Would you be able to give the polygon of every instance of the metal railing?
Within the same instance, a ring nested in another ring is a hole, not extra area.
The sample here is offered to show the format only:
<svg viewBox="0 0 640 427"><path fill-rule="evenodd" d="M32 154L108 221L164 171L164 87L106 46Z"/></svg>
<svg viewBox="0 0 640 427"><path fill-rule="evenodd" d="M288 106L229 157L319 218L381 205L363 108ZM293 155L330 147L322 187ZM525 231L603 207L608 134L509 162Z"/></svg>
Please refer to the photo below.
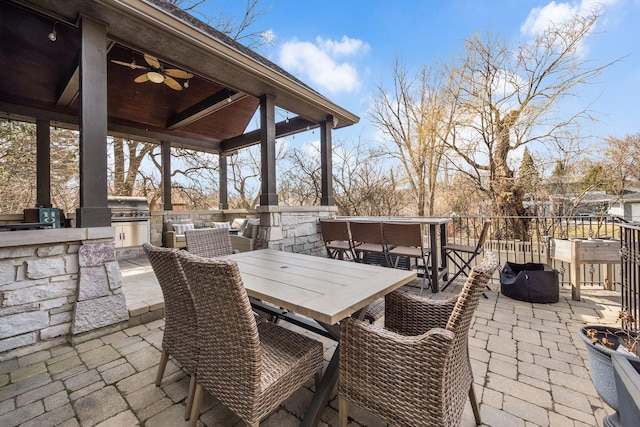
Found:
<svg viewBox="0 0 640 427"><path fill-rule="evenodd" d="M613 265L609 287L621 293L621 310L627 310L633 317L633 324L627 324L628 328L637 331L640 325L640 226L629 224L617 217L611 216L595 216L579 217L526 217L522 218L506 217L455 217L447 232L449 242L474 245L482 228L483 222L489 219L492 223L489 236L485 243L484 248L495 252L502 266L507 261L519 263L533 262L538 263L548 263L548 243L550 238L567 239L575 238L590 239L619 239L621 243L620 256L622 262ZM607 277L607 266L600 264L583 264L581 272L581 286L602 287ZM568 263L553 260L551 264L559 273L561 286L570 286L570 269ZM512 225L515 219L525 223L526 239L513 238Z"/></svg>
<svg viewBox="0 0 640 427"><path fill-rule="evenodd" d="M639 316L640 306L639 302L640 288L640 227L636 225L626 224L620 224L622 245L620 250L621 256L621 283L622 309L627 311L633 316L633 321L628 323L624 326L629 329L636 331L640 330L640 321Z"/></svg>
<svg viewBox="0 0 640 427"><path fill-rule="evenodd" d="M548 242L550 238L564 239L571 238L596 239L620 239L621 221L616 217L609 216L587 217L455 217L448 229L448 242L470 245L474 245L482 228L483 222L488 219L493 222L484 248L495 252L502 266L507 261L518 263L547 263ZM582 268L582 285L598 286L605 283L606 266L597 264L584 264ZM561 284L566 287L570 282L568 262L553 261L551 265L559 271ZM616 264L613 268L613 277L610 278L613 289L618 289L621 282L621 266ZM514 221L519 221L518 228L524 230L524 238L517 238L513 236Z"/></svg>

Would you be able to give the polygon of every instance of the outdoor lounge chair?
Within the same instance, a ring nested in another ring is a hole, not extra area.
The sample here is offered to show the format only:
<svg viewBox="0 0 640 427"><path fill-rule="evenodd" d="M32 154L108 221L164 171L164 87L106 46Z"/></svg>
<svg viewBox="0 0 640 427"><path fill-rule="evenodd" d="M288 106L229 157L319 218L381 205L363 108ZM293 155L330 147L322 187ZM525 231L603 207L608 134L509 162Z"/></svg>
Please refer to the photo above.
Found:
<svg viewBox="0 0 640 427"><path fill-rule="evenodd" d="M483 250L484 243L487 237L491 225L491 221L485 221L475 246L458 244L446 244L442 249L449 260L456 266L457 270L449 279L445 285L441 290L445 289L461 274L466 274L471 268L471 264L474 260Z"/></svg>
<svg viewBox="0 0 640 427"><path fill-rule="evenodd" d="M158 369L155 384L159 387L170 355L192 376L186 406L185 419L189 419L195 386L195 377L198 360L199 352L195 310L191 292L178 257L178 249L157 247L145 242L143 246L162 291L165 304L165 324L162 343L161 359Z"/></svg>
<svg viewBox="0 0 640 427"><path fill-rule="evenodd" d="M389 260L396 269L398 265L398 262L401 257L416 258L416 269L422 269L424 274L422 278L420 295L422 295L426 278L428 274L428 259L430 255L430 249L424 247L424 243L421 224L417 223L397 222L383 222L382 227L385 244L389 247L388 252ZM395 262L392 261L395 256Z"/></svg>
<svg viewBox="0 0 640 427"><path fill-rule="evenodd" d="M211 258L219 256L229 255L234 253L228 228L210 228L204 229L189 230L185 231L186 247L190 253L207 258Z"/></svg>
<svg viewBox="0 0 640 427"><path fill-rule="evenodd" d="M265 417L311 378L315 377L317 386L323 366L323 347L320 342L269 322L256 323L236 262L201 258L185 253L180 253L180 260L193 292L197 319L200 355L196 373L197 383L190 423L191 427L196 426L205 389L249 425L256 426Z"/></svg>
<svg viewBox="0 0 640 427"><path fill-rule="evenodd" d="M461 292L457 297L447 300L434 300L395 291L386 296L385 327L370 325L356 319L349 318L341 322L339 379L338 383L339 407L339 426L347 426L348 407L350 402L381 417L390 424L402 426L458 426L468 397L471 401L476 423L482 424L473 385L473 376L468 351L468 334L471 322L481 294L498 266L497 258L491 252L487 252L484 261L473 268Z"/></svg>

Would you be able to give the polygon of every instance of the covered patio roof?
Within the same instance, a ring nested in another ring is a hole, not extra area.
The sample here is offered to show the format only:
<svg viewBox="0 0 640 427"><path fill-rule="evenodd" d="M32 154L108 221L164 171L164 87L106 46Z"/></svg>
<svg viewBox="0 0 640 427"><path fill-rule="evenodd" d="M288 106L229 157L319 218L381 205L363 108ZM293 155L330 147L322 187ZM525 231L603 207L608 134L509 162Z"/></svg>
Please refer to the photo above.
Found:
<svg viewBox="0 0 640 427"><path fill-rule="evenodd" d="M335 129L357 123L358 117L333 103L276 65L173 5L159 0L37 0L1 0L0 4L2 48L0 54L0 117L31 120L36 117L61 125L78 125L80 109L80 80L81 17L86 16L105 25L107 29L107 98L109 134L150 141L169 140L172 145L214 152L226 152L261 142L258 132L243 134L259 105L259 98L265 95L273 96L276 106L297 115L276 125L276 138L316 127L330 115ZM166 85L151 82L135 83L134 79L145 73L145 69L128 67L112 62L117 61L146 68L144 53L157 58L163 69L176 68L194 75L189 79L176 79L183 89L175 90ZM55 28L56 40L52 42L48 36Z"/></svg>
<svg viewBox="0 0 640 427"><path fill-rule="evenodd" d="M177 146L213 152L228 152L260 142L259 132L244 133L259 104L260 97L267 95L274 97L276 106L297 115L276 125L276 138L313 128L331 116L334 129L357 123L358 117L333 103L276 65L173 5L159 0L37 0L1 0L0 5L1 26L0 76L0 117L25 120L46 119L57 125L78 125L80 110L80 81L81 17L85 16L104 24L107 29L107 108L109 134L150 141L166 140ZM178 69L193 74L191 79L175 79L183 90L175 90L164 84L151 82L135 83L135 79L147 72L144 54L157 58L162 69ZM52 42L48 36L55 28L56 40ZM136 68L124 66L113 61L131 64Z"/></svg>
<svg viewBox="0 0 640 427"><path fill-rule="evenodd" d="M173 5L159 0L0 0L0 118L36 122L38 134L37 197L39 205L49 206L49 126L78 128L80 132L80 207L77 212L80 227L110 225L107 205L107 134L143 141L162 143L164 209L171 209L170 150L172 146L220 154L221 208L226 205L226 154L254 144L261 144L262 171L260 205L277 205L275 170L275 139L314 128L320 128L322 164L322 205L333 205L331 177L331 130L358 123L358 117L335 104L273 63ZM247 125L258 110L260 119L259 128L246 133ZM285 110L292 116L276 124L276 107Z"/></svg>

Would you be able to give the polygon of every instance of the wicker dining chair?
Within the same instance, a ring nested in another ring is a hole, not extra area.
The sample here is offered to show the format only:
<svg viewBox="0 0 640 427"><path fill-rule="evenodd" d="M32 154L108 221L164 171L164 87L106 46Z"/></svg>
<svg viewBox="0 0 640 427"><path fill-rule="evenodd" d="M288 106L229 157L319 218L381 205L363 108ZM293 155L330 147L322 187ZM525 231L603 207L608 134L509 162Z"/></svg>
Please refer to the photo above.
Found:
<svg viewBox="0 0 640 427"><path fill-rule="evenodd" d="M386 296L385 328L373 325L351 318L341 322L339 381L339 418L341 427L346 426L349 401L373 413L394 425L439 427L459 425L467 397L470 399L476 423L482 424L473 385L473 377L468 351L468 334L471 322L482 291L498 266L496 256L487 250L484 261L473 268L461 293L455 298L447 300L433 300L395 291Z"/></svg>
<svg viewBox="0 0 640 427"><path fill-rule="evenodd" d="M208 228L206 229L197 229L185 231L185 236L187 249L191 254L208 258L233 254L234 253L228 228Z"/></svg>
<svg viewBox="0 0 640 427"><path fill-rule="evenodd" d="M311 378L315 377L317 386L323 366L323 347L320 342L269 322L256 323L236 261L206 259L182 252L180 259L194 295L200 347L200 355L196 373L197 383L190 423L194 427L199 416L204 390L208 391L250 426L256 426L265 417Z"/></svg>
<svg viewBox="0 0 640 427"><path fill-rule="evenodd" d="M143 247L152 267L162 291L165 304L165 324L163 336L161 358L157 373L155 384L159 387L170 355L178 361L191 376L191 381L186 406L185 419L189 419L195 388L195 377L199 351L195 309L190 288L178 257L178 249L157 247L145 242Z"/></svg>
<svg viewBox="0 0 640 427"><path fill-rule="evenodd" d="M416 270L423 269L423 275L421 283L420 295L422 295L426 278L428 275L428 261L431 253L430 248L425 247L423 237L421 224L417 223L401 222L383 222L382 224L384 241L390 249L388 249L389 262L397 269L399 259L402 257L412 258L416 259ZM392 262L395 256L395 263Z"/></svg>

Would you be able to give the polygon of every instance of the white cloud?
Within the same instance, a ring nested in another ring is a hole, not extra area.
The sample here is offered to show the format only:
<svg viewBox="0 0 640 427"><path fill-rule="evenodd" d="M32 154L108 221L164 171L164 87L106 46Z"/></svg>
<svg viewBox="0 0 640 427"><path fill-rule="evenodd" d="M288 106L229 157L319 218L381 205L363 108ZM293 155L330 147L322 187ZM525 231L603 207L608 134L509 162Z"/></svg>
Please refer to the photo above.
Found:
<svg viewBox="0 0 640 427"><path fill-rule="evenodd" d="M333 40L325 40L320 37L317 37L316 42L321 49L336 56L350 56L368 52L370 50L370 46L361 40L349 38L344 34L340 43Z"/></svg>
<svg viewBox="0 0 640 427"><path fill-rule="evenodd" d="M318 89L328 91L332 93L345 92L356 92L360 87L360 81L357 69L354 63L346 60L338 60L338 57L353 57L368 52L370 48L368 44L361 41L343 36L342 41L326 40L318 37L315 43L295 40L284 43L281 47L279 53L279 62L281 66Z"/></svg>
<svg viewBox="0 0 640 427"><path fill-rule="evenodd" d="M578 2L558 2L552 1L544 7L532 9L524 23L522 24L520 29L523 34L531 36L537 36L544 32L552 24L560 24L567 21L576 15L586 15L596 7L604 7L615 4L618 0L581 0Z"/></svg>
<svg viewBox="0 0 640 427"><path fill-rule="evenodd" d="M264 31L261 35L261 36L266 43L272 46L276 38L276 36L275 32L271 29Z"/></svg>

